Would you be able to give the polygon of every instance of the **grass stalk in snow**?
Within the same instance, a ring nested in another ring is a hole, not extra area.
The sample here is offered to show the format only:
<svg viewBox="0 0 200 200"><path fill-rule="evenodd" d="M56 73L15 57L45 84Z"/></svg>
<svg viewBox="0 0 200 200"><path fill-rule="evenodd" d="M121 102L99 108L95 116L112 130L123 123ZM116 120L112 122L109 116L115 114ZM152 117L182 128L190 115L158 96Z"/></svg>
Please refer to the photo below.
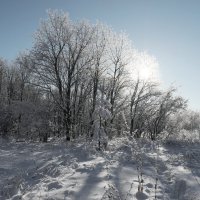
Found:
<svg viewBox="0 0 200 200"><path fill-rule="evenodd" d="M143 186L144 182L143 175L143 156L142 147L137 147L137 153L138 151L136 158L138 166L137 166L138 182L138 192L143 192Z"/></svg>
<svg viewBox="0 0 200 200"><path fill-rule="evenodd" d="M155 199L157 199L158 187L158 179L159 181L158 176L158 166L159 152L159 142L155 142L155 149L156 153L155 166L155 178L156 176L155 181Z"/></svg>

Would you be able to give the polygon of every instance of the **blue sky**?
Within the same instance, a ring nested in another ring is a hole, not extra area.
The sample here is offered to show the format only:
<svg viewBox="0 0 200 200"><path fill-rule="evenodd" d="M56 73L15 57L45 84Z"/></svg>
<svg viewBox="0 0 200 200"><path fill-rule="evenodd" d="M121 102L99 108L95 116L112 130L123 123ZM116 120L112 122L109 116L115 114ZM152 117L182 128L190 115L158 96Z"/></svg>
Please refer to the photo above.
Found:
<svg viewBox="0 0 200 200"><path fill-rule="evenodd" d="M200 94L199 90L200 76L200 0L0 0L0 56L9 60L14 59L20 51L31 48L33 40L33 34L36 30L39 24L39 20L46 17L46 10L50 8L53 9L61 9L68 12L72 20L88 19L92 22L98 20L111 26L116 31L125 30L133 42L136 49L145 50L150 54L155 56L159 62L161 79L165 88L172 83L177 86L182 96L189 100L189 106L193 109L200 110Z"/></svg>

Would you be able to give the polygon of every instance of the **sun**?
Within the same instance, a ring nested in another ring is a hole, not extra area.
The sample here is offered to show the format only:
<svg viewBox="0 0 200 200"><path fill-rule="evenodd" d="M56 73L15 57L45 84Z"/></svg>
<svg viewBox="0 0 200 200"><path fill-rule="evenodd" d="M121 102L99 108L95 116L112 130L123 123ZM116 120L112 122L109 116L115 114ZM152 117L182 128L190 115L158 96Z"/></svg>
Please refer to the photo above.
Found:
<svg viewBox="0 0 200 200"><path fill-rule="evenodd" d="M157 61L156 58L150 55L145 52L139 52L135 60L135 64L134 64L137 74L138 75L140 79L148 81L159 81L159 66Z"/></svg>
<svg viewBox="0 0 200 200"><path fill-rule="evenodd" d="M139 72L139 76L141 79L148 80L153 76L151 76L152 72L151 69L150 69L146 66L140 66Z"/></svg>

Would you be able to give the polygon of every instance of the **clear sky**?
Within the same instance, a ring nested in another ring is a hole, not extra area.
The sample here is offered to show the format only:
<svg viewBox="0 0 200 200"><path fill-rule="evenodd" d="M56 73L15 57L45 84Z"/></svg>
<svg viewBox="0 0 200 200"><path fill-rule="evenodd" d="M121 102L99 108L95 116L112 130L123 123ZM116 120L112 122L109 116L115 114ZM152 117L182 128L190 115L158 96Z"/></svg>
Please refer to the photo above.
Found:
<svg viewBox="0 0 200 200"><path fill-rule="evenodd" d="M98 20L112 26L115 31L125 30L133 41L134 47L140 50L145 50L150 54L155 56L159 62L161 78L165 87L169 86L173 83L178 87L181 95L185 98L189 100L189 106L193 109L200 110L200 29L200 0L0 0L0 56L9 60L14 59L20 51L31 48L33 40L33 34L37 29L40 19L46 17L46 10L50 8L53 9L61 9L68 12L72 20L88 19L92 22Z"/></svg>

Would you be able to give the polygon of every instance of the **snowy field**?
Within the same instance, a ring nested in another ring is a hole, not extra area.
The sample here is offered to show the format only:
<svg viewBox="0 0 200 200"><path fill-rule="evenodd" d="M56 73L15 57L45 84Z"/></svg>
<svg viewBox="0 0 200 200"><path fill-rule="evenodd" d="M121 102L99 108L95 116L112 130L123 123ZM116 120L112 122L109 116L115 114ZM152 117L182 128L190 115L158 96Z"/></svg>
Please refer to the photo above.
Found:
<svg viewBox="0 0 200 200"><path fill-rule="evenodd" d="M102 152L96 151L92 144L87 143L87 145L82 142L78 141L71 144L66 144L63 142L50 142L46 144L37 143L13 142L6 142L0 139L0 200L11 199L38 200L47 199L51 200L56 199L61 200L106 200L110 199L133 200L156 199L157 199L200 200L200 147L199 143L192 143L192 144L180 142L165 144L141 141L136 141L130 138L122 139L118 138L110 142L107 150ZM141 192L138 192L139 181L141 182L140 187Z"/></svg>

